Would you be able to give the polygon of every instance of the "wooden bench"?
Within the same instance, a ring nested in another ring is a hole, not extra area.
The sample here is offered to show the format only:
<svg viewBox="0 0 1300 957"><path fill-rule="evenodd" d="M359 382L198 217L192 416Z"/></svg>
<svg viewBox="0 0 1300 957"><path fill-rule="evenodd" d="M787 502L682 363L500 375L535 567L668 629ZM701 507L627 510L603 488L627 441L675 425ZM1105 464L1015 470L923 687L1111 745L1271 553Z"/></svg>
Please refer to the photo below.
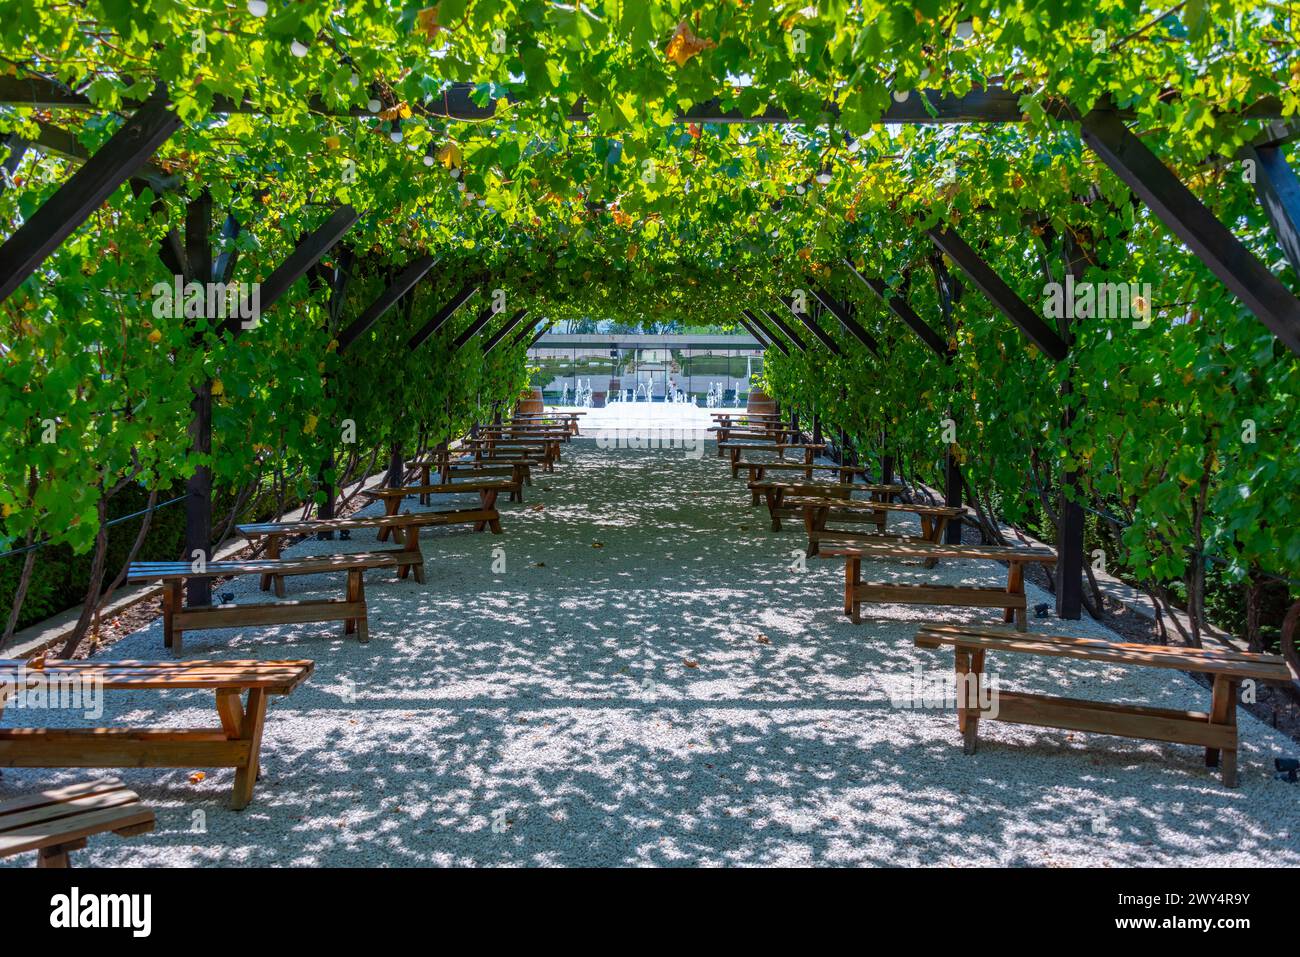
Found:
<svg viewBox="0 0 1300 957"><path fill-rule="evenodd" d="M268 695L287 695L309 677L314 666L312 661L195 661L173 662L125 661L46 661L40 670L47 682L115 690L213 689L219 726L199 729L106 727L64 729L0 728L0 767L105 768L134 767L234 767L236 771L231 807L242 810L251 800L257 777ZM30 687L33 664L22 660L0 660L0 687Z"/></svg>
<svg viewBox="0 0 1300 957"><path fill-rule="evenodd" d="M870 541L884 539L907 541L912 540L941 544L949 521L964 518L968 514L964 507L933 506L921 504L852 501L846 502L830 497L799 497L786 498L785 504L789 509L801 511L808 540L807 552L810 557L818 553L820 539L827 538L843 541L869 536L865 540ZM891 512L917 515L922 533L919 538L886 532L887 517ZM875 533L866 533L825 529L827 521L872 523L876 525ZM930 560L925 567L933 567L934 562Z"/></svg>
<svg viewBox="0 0 1300 957"><path fill-rule="evenodd" d="M510 491L516 487L513 482L505 482L493 480L471 480L471 481L395 487L378 487L362 490L361 494L372 500L383 501L386 515L392 516L396 515L403 499L412 495L419 496L422 501L435 494L466 494L477 493L480 503L479 509L457 509L443 510L433 513L442 516L441 524L473 524L476 531L481 532L487 527L495 534L501 533L500 516L495 504L500 491ZM380 540L385 539L388 529L380 529Z"/></svg>
<svg viewBox="0 0 1300 957"><path fill-rule="evenodd" d="M190 562L140 562L129 565L127 580L133 583L161 581L164 588L163 601L164 643L175 655L180 656L185 631L219 628L335 621L343 622L345 635L355 633L362 644L369 642L363 574L366 569L422 564L422 556L396 549L388 551L364 552L314 557L220 561L208 562L202 571L195 571ZM234 577L247 574L270 576L325 574L340 571L348 573L344 598L281 601L243 604L229 603L204 606L182 606L183 585L191 578Z"/></svg>
<svg viewBox="0 0 1300 957"><path fill-rule="evenodd" d="M795 439L801 434L801 430L776 427L742 426L723 424L711 427L705 431L717 432L716 439L719 445L717 454L719 458L726 456L726 449L722 446L734 442L781 442L788 437Z"/></svg>
<svg viewBox="0 0 1300 957"><path fill-rule="evenodd" d="M921 627L914 641L919 648L953 647L958 681L958 727L964 737L964 752L975 754L980 718L1037 726L1204 746L1206 767L1221 767L1222 782L1228 787L1237 787L1238 733L1236 712L1240 682L1246 680L1285 683L1293 678L1282 657L1217 648L1180 648L1057 635L1024 634L1003 629L956 626ZM1212 676L1211 704L1208 713L1001 691L982 705L980 684L988 651L1080 659L1129 666L1143 666L1201 673Z"/></svg>
<svg viewBox="0 0 1300 957"><path fill-rule="evenodd" d="M1023 582L1023 566L1027 563L1055 564L1056 553L1048 547L991 546L959 544L942 545L925 542L891 540L879 541L836 541L821 537L819 555L827 558L842 557L846 559L844 599L844 612L856 625L861 622L860 609L861 603L942 605L1002 608L1005 622L1015 621L1019 631L1027 629L1027 608ZM863 559L890 560L919 559L930 564L942 559L992 560L1008 562L1008 575L1006 589L996 587L913 584L865 583L861 582L861 563Z"/></svg>
<svg viewBox="0 0 1300 957"><path fill-rule="evenodd" d="M804 467L811 467L816 455L826 449L826 444L804 443L780 443L719 442L718 447L727 451L730 455L732 479L737 478L740 468L752 464L748 462L742 462L740 456L744 451L775 452L783 462L787 450L804 450Z"/></svg>
<svg viewBox="0 0 1300 957"><path fill-rule="evenodd" d="M250 523L237 526L238 534L251 541L266 539L265 558L275 560L281 559L285 539L292 536L319 534L325 532L375 529L382 540L390 535L403 534L403 542L400 548L375 552L367 554L392 555L399 580L403 580L413 572L416 582L424 584L424 561L419 539L420 528L450 524L445 513L422 512L379 516L365 516L272 523ZM267 591L274 587L277 596L285 597L284 576L269 573L261 576L261 590ZM319 558L330 556L312 555L302 557Z"/></svg>
<svg viewBox="0 0 1300 957"><path fill-rule="evenodd" d="M904 490L902 485L892 484L811 482L793 483L771 481L749 482L751 505L756 506L762 501L766 502L771 519L773 531L781 531L781 518L802 517L802 509L787 503L789 498L832 498L838 500L851 500L853 491L864 491L868 493L870 501L884 503L901 494Z"/></svg>
<svg viewBox="0 0 1300 957"><path fill-rule="evenodd" d="M544 472L554 472L554 462L558 460L558 442L549 442L541 444L529 444L481 439L467 440L461 448L468 452L477 460L502 457L511 458L528 458L533 459L542 466Z"/></svg>
<svg viewBox="0 0 1300 957"><path fill-rule="evenodd" d="M0 802L0 858L31 851L38 852L37 866L41 868L66 868L70 866L69 853L86 847L88 837L109 832L125 837L153 831L155 824L155 811L140 803L138 795L124 787L120 781L111 779L80 783Z"/></svg>
<svg viewBox="0 0 1300 957"><path fill-rule="evenodd" d="M491 437L504 440L517 439L526 441L531 439L554 440L568 444L572 437L572 430L566 425L523 425L489 426L480 428L475 437Z"/></svg>
<svg viewBox="0 0 1300 957"><path fill-rule="evenodd" d="M586 412L552 412L548 413L515 413L510 421L511 424L518 423L524 424L542 422L550 420L560 420L566 423L572 435L579 435L579 418Z"/></svg>
<svg viewBox="0 0 1300 957"><path fill-rule="evenodd" d="M807 482L813 480L813 471L832 472L840 482L850 482L857 476L865 476L867 472L866 466L826 464L801 464L786 462L742 462L742 467L748 469L750 483L765 481L768 472L784 473L791 472L799 472ZM737 473L733 472L733 478L739 477Z"/></svg>
<svg viewBox="0 0 1300 957"><path fill-rule="evenodd" d="M407 468L419 469L419 485L431 485L432 471L438 470L441 484L454 484L453 479L458 476L472 476L476 478L508 478L513 487L509 492L508 501L523 503L523 486L531 483L529 462L525 460L501 460L499 464L487 464L483 461L469 460L458 462L449 458L438 460L423 458L407 462ZM420 496L420 504L428 504L429 496Z"/></svg>

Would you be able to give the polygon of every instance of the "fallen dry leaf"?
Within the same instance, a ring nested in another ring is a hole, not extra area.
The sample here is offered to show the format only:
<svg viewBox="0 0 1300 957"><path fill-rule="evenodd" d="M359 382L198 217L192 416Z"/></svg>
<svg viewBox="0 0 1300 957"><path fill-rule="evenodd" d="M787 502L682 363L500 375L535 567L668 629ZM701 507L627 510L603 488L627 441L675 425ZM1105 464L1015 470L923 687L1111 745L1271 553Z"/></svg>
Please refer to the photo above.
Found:
<svg viewBox="0 0 1300 957"><path fill-rule="evenodd" d="M537 512L543 511L545 508L544 504L538 503L530 506L530 511Z"/></svg>
<svg viewBox="0 0 1300 957"><path fill-rule="evenodd" d="M764 644L770 644L770 640L768 636L764 634L759 634L756 638L756 642Z"/></svg>
<svg viewBox="0 0 1300 957"><path fill-rule="evenodd" d="M189 777L189 782L192 784L197 784L203 781L206 777L206 773L202 771L195 771Z"/></svg>
<svg viewBox="0 0 1300 957"><path fill-rule="evenodd" d="M603 542L593 542L592 545L593 548L601 548L605 547Z"/></svg>
<svg viewBox="0 0 1300 957"><path fill-rule="evenodd" d="M689 660L684 660L685 667L693 669L698 669L698 662L694 661L687 659Z"/></svg>

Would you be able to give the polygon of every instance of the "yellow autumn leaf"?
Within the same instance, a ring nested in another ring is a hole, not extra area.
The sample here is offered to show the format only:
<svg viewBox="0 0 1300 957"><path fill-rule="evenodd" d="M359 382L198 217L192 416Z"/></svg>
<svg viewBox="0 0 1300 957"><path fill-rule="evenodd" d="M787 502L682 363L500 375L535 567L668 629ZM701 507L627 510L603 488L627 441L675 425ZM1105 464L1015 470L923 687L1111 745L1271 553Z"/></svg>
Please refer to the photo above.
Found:
<svg viewBox="0 0 1300 957"><path fill-rule="evenodd" d="M626 250L626 257L629 261L635 259L639 252L639 247L637 243L630 243Z"/></svg>
<svg viewBox="0 0 1300 957"><path fill-rule="evenodd" d="M155 329L149 333L147 338L150 343L156 344L162 340L162 334L159 330Z"/></svg>
<svg viewBox="0 0 1300 957"><path fill-rule="evenodd" d="M419 10L417 17L417 28L424 33L428 39L433 40L443 28L438 21L438 4Z"/></svg>
<svg viewBox="0 0 1300 957"><path fill-rule="evenodd" d="M680 67L685 65L691 58L704 50L713 48L717 45L711 40L701 39L694 34L687 21L681 21L670 39L665 52L666 57Z"/></svg>
<svg viewBox="0 0 1300 957"><path fill-rule="evenodd" d="M318 421L318 416L313 414L309 414L303 427L302 431L306 434L313 434L316 428Z"/></svg>
<svg viewBox="0 0 1300 957"><path fill-rule="evenodd" d="M458 146L453 143L447 143L438 151L437 158L447 169L461 168L463 160L461 152Z"/></svg>
<svg viewBox="0 0 1300 957"><path fill-rule="evenodd" d="M212 379L211 390L211 395L215 397L223 396L224 392L224 386L222 380L218 378Z"/></svg>
<svg viewBox="0 0 1300 957"><path fill-rule="evenodd" d="M324 141L328 149L333 150L339 150L341 143L341 139L337 136L327 136Z"/></svg>

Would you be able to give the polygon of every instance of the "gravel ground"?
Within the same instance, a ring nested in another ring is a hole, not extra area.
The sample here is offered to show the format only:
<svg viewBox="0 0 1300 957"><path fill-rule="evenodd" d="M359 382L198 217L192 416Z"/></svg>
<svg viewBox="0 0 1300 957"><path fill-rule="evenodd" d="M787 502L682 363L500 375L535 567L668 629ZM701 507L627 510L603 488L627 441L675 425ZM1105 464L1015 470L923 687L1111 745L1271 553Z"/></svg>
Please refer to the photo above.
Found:
<svg viewBox="0 0 1300 957"><path fill-rule="evenodd" d="M83 865L779 865L1300 866L1300 787L1273 780L1272 759L1295 745L1243 711L1240 789L1226 790L1196 748L985 722L978 755L964 757L951 710L895 707L890 698L908 698L913 669L947 675L952 654L915 649L911 639L921 621L992 621L982 610L867 606L862 626L841 615L842 562L814 559L800 572L791 554L803 541L794 527L775 535L711 449L699 460L677 451L600 450L589 438L569 445L555 475L537 476L524 505L505 505L501 537L452 528L427 537L427 586L369 573L371 643L363 647L330 624L187 633L188 658L314 658L315 675L292 696L272 699L263 747L263 772L252 806L236 814L225 807L234 771L211 769L196 783L189 769L124 769L117 773L158 811L157 832L128 840L100 836L77 857ZM1181 673L992 654L989 664L1008 688L1204 710L1208 693ZM210 693L110 693L108 723L199 727L216 723ZM1006 570L993 562L947 563L934 572L896 563L863 567L867 579L1001 584ZM0 776L1 798L102 773L22 768ZM114 658L163 658L160 621L112 646ZM341 576L288 579L290 597L341 595ZM1031 620L1031 628L1106 637L1095 623ZM372 547L368 532L347 543L303 542L288 554ZM243 601L256 598L256 580L248 577L222 587ZM493 571L494 547L504 548L505 572ZM11 708L6 725L36 717ZM1051 597L1030 586L1030 605ZM27 855L0 864L31 866ZM81 723L60 713L49 723Z"/></svg>

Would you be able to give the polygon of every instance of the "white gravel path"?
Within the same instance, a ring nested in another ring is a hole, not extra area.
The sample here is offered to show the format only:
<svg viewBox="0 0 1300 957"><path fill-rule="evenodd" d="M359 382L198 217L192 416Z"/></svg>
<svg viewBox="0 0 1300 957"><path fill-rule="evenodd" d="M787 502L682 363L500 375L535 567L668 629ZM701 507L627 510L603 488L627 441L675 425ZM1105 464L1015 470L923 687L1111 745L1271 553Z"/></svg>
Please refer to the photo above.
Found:
<svg viewBox="0 0 1300 957"><path fill-rule="evenodd" d="M698 461L670 451L604 451L578 439L552 476L538 476L523 505L504 506L501 537L455 529L429 536L426 587L372 572L367 583L372 641L363 647L332 624L187 633L188 658L314 658L316 674L290 697L272 699L263 749L263 773L252 806L236 814L225 807L234 772L214 769L194 785L188 769L124 769L117 773L159 811L157 832L129 840L101 836L78 856L81 865L917 865L1300 866L1300 788L1273 780L1272 758L1298 748L1242 711L1241 788L1226 790L1196 748L985 722L978 755L964 757L951 711L902 709L890 704L915 667L947 673L952 654L916 650L911 637L922 620L992 621L982 611L868 606L862 626L841 615L842 561L811 560L805 573L789 568L799 532L772 533L711 449ZM1183 675L1161 671L1001 656L989 660L1008 688L1204 709L1209 692ZM210 693L110 693L109 722L192 727L214 723ZM26 769L3 771L0 798L101 772ZM111 649L115 658L163 658L161 625L157 622ZM991 563L949 563L937 572L944 581L1002 583L1006 569ZM289 578L291 597L341 595L338 578ZM1108 635L1094 623L1031 620L1032 626L1081 635ZM871 571L900 582L935 577L916 566L879 565ZM347 544L306 542L289 554L373 546L369 533ZM247 577L221 589L253 599L257 581ZM508 571L492 572L493 546L504 546ZM7 726L34 717L11 709ZM1030 605L1050 596L1030 587Z"/></svg>

